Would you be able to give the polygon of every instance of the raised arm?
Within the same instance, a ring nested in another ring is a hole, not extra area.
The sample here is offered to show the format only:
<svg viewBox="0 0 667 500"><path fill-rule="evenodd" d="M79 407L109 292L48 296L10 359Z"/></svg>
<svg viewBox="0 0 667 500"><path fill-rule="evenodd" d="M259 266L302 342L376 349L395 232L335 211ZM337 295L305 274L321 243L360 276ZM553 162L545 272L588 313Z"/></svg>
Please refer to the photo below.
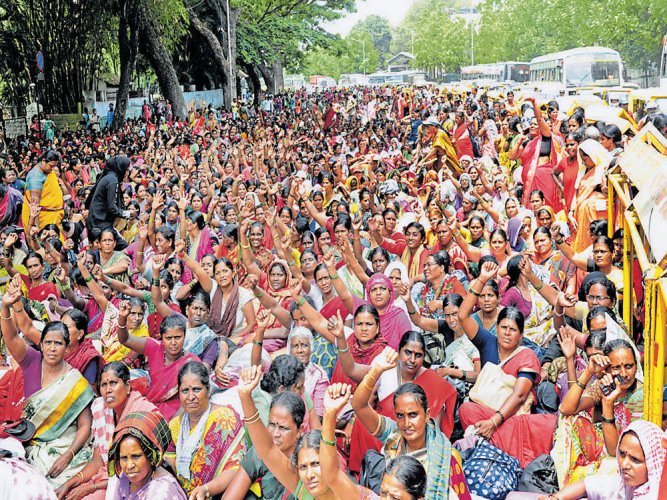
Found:
<svg viewBox="0 0 667 500"><path fill-rule="evenodd" d="M378 380L384 372L396 367L398 363L398 354L393 349L386 347L374 360L370 370L358 387L352 399L352 406L358 418L371 435L376 435L380 427L381 417L373 408L370 403L370 399Z"/></svg>
<svg viewBox="0 0 667 500"><path fill-rule="evenodd" d="M118 309L117 332L118 339L121 344L131 349L138 354L144 354L145 346L146 342L144 337L137 337L129 333L127 327L127 321L130 311L130 306L128 301L122 301L119 305Z"/></svg>
<svg viewBox="0 0 667 500"><path fill-rule="evenodd" d="M259 413L252 398L252 392L258 385L263 371L258 365L242 370L238 392L244 415L245 426L257 454L279 482L292 492L296 490L299 480L297 472L292 466L289 458L282 453L278 447L274 444L271 436L260 418Z"/></svg>
<svg viewBox="0 0 667 500"><path fill-rule="evenodd" d="M564 293L548 285L547 286L536 276L532 270L532 264L526 255L520 263L520 268L527 280L543 298L553 306L555 315L561 317L565 314L574 319L576 315L575 306L577 302L576 297Z"/></svg>
<svg viewBox="0 0 667 500"><path fill-rule="evenodd" d="M251 249L251 247L248 240L247 233L249 226L249 221L244 211L242 214L242 219L240 222L238 234L241 251L242 262L250 274L253 274L259 277L261 276L261 270L255 261Z"/></svg>
<svg viewBox="0 0 667 500"><path fill-rule="evenodd" d="M348 311L353 312L354 307L353 302L353 298L349 290L336 271L334 250L332 248L324 255L324 261L337 294L343 302Z"/></svg>
<svg viewBox="0 0 667 500"><path fill-rule="evenodd" d="M349 347L344 332L344 324L339 312L337 312L337 316L331 320L331 331L336 339L336 345L338 349L338 361L341 365L341 367L346 376L356 383L360 382L370 369L369 365L360 364L355 362L353 357L349 351Z"/></svg>
<svg viewBox="0 0 667 500"><path fill-rule="evenodd" d="M316 222L323 228L325 228L327 224L328 219L325 213L320 213L307 196L302 196L301 198L304 202L308 211Z"/></svg>
<svg viewBox="0 0 667 500"><path fill-rule="evenodd" d="M19 335L13 317L12 306L20 300L21 296L21 280L18 275L9 282L5 293L2 297L2 302L0 310L0 327L4 341L9 352L17 363L21 363L25 358L27 350L27 344Z"/></svg>
<svg viewBox="0 0 667 500"><path fill-rule="evenodd" d="M282 326L289 329L291 326L292 320L289 311L282 307L277 301L258 286L258 278L254 275L249 275L247 278L248 285L262 305L279 321Z"/></svg>
<svg viewBox="0 0 667 500"><path fill-rule="evenodd" d="M324 412L321 433L320 457L321 477L327 479L328 485L338 498L360 498L361 487L353 482L340 467L336 444L335 433L338 414L352 396L352 390L349 384L336 383L327 388L324 399Z"/></svg>
<svg viewBox="0 0 667 500"><path fill-rule="evenodd" d="M410 294L410 290L407 286L405 292L401 296L407 307L408 314L413 324L425 331L432 332L438 332L438 321L439 320L422 316L412 302Z"/></svg>
<svg viewBox="0 0 667 500"><path fill-rule="evenodd" d="M156 254L153 259L151 287L151 296L155 307L158 313L164 318L171 316L174 312L167 304L164 300L160 285L160 274L166 260L166 255L158 255Z"/></svg>
<svg viewBox="0 0 667 500"><path fill-rule="evenodd" d="M584 395L586 386L595 373L596 369L603 370L609 366L610 362L608 356L598 355L592 355L585 369L579 376L563 398L560 405L559 410L564 416L572 416L584 410L589 410L594 407L595 403L593 399Z"/></svg>
<svg viewBox="0 0 667 500"><path fill-rule="evenodd" d="M337 243L338 247L342 254L347 267L352 271L362 284L365 287L369 280L369 278L361 264L357 259L354 253L349 241L340 239Z"/></svg>
<svg viewBox="0 0 667 500"><path fill-rule="evenodd" d="M479 326L475 320L471 317L472 312L477 302L477 299L481 294L484 287L488 281L496 276L498 272L498 265L493 262L485 262L480 270L480 274L479 278L471 282L465 298L459 309L458 315L460 323L466 334L471 341L476 337L479 330Z"/></svg>

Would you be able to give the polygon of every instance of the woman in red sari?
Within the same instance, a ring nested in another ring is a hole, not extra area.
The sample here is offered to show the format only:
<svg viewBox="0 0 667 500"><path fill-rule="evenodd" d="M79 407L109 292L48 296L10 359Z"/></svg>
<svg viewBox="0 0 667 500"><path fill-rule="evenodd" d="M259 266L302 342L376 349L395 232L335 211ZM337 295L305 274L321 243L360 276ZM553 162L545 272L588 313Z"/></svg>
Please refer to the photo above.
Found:
<svg viewBox="0 0 667 500"><path fill-rule="evenodd" d="M24 260L24 264L28 271L28 276L21 275L24 284L28 291L28 296L29 300L45 303L49 297L55 297L57 300L60 296L58 290L55 284L44 279L44 259L40 254L30 251ZM19 272L12 265L11 253L5 253L3 260L3 264L11 278ZM12 250L17 238L13 234L8 236L5 242L5 252Z"/></svg>
<svg viewBox="0 0 667 500"><path fill-rule="evenodd" d="M187 325L183 317L175 314L164 319L160 326L161 342L149 337L136 337L127 331L127 318L130 312L129 302L125 301L119 305L118 318L118 328L117 332L120 343L147 358L151 379L151 383L145 396L151 403L155 404L162 415L168 420L176 414L180 406L178 391L177 376L181 367L191 360L199 361L199 358L183 349Z"/></svg>
<svg viewBox="0 0 667 500"><path fill-rule="evenodd" d="M474 157L474 152L472 143L469 132L465 113L461 111L456 113L455 120L456 125L454 131L454 136L452 141L455 145L459 161L463 156Z"/></svg>
<svg viewBox="0 0 667 500"><path fill-rule="evenodd" d="M558 165L561 147L556 138L552 136L551 129L544 119L541 111L535 102L535 98L528 98L527 101L532 103L535 113L535 118L531 119L529 133L525 141L518 141L515 147L510 153L510 160L521 159L522 164L523 206L529 206L529 198L532 191L539 190L544 194L545 201L557 214L562 208L561 197L556 183L552 175L554 168Z"/></svg>
<svg viewBox="0 0 667 500"><path fill-rule="evenodd" d="M459 320L467 336L479 350L483 369L478 376L477 381L484 380L484 371L487 364L500 366L505 374L515 377L513 392L495 409L478 402L468 402L461 405L459 412L461 423L464 429L471 425L476 427L478 435L490 440L492 444L518 459L523 469L539 455L550 453L557 421L557 414L539 414L531 415L526 409L532 399L533 389L540 381L541 365L536 355L531 349L521 346L523 336L524 318L521 312L513 307L507 307L499 313L497 325L497 337L491 334L472 318L471 313L486 283L497 275L498 267L495 263L487 262L482 265L479 279L473 281L470 285L469 292L459 310ZM483 387L480 392L485 401L489 402L498 394L483 394ZM486 371L492 371L495 367L489 366ZM474 391L477 387L472 387L471 398Z"/></svg>
<svg viewBox="0 0 667 500"><path fill-rule="evenodd" d="M457 390L434 371L423 366L426 350L424 341L420 332L409 331L405 333L401 339L398 352L398 366L382 374L377 383L377 397L378 401L375 409L380 415L391 417L395 416L394 407L394 393L402 383L412 382L422 387L428 396L430 416L445 435L450 436L454 426L454 414L457 397ZM378 451L382 450L382 442L370 434L361 423L355 421L352 431L348 469L355 474L359 473L361 469L361 462L366 452L372 449ZM356 377L369 370L370 366L357 367L353 364ZM341 365L345 368L350 364L344 361ZM359 383L361 378L354 381Z"/></svg>

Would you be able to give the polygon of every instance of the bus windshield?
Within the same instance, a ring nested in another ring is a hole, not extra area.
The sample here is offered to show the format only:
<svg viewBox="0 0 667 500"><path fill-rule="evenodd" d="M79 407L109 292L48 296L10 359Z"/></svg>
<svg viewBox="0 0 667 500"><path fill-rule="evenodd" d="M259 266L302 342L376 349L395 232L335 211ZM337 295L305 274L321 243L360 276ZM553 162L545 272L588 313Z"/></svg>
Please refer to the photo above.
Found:
<svg viewBox="0 0 667 500"><path fill-rule="evenodd" d="M586 56L573 57L565 60L566 84L568 87L597 86L618 86L621 84L620 73L620 61L608 59L604 60L598 55L588 55Z"/></svg>

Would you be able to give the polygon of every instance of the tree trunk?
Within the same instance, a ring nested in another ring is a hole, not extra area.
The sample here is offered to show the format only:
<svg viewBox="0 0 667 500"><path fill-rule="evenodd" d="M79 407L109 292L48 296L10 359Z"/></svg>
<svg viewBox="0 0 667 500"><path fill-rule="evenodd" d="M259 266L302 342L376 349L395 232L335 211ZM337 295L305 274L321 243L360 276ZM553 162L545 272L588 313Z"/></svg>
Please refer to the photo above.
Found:
<svg viewBox="0 0 667 500"><path fill-rule="evenodd" d="M224 49L220 41L213 32L197 15L192 9L188 9L190 20L190 25L194 30L208 46L211 52L217 68L217 72L218 80L215 85L223 85L229 78L229 63ZM225 89L225 105L227 105L227 92Z"/></svg>
<svg viewBox="0 0 667 500"><path fill-rule="evenodd" d="M157 77L161 91L164 96L171 104L175 118L183 119L187 117L187 111L184 98L172 60L170 55L160 40L159 35L154 26L151 19L147 16L146 7L144 6L139 16L140 28L140 41L139 48L142 54L146 56L151 66Z"/></svg>
<svg viewBox="0 0 667 500"><path fill-rule="evenodd" d="M119 35L118 33L121 72L119 87L117 92L115 109L112 129L116 130L124 124L127 111L129 91L135 67L138 50L137 15L134 9L130 9L129 2L123 6L119 21Z"/></svg>
<svg viewBox="0 0 667 500"><path fill-rule="evenodd" d="M272 94L276 94L276 84L272 66L268 66L264 64L257 64L256 66L264 81L267 89L267 93Z"/></svg>
<svg viewBox="0 0 667 500"><path fill-rule="evenodd" d="M261 82L257 71L254 65L246 63L244 66L252 83L252 89L254 97L254 103L258 104L260 100L261 88Z"/></svg>
<svg viewBox="0 0 667 500"><path fill-rule="evenodd" d="M225 37L228 53L231 54L231 65L228 61L228 69L226 69L227 76L224 87L224 100L226 109L231 109L232 102L237 98L237 84L236 86L237 74L236 60L237 58L237 24L240 13L239 8L231 9L231 12L227 12L225 4L224 13L225 17L223 26L224 26L226 35ZM226 24L227 18L229 18L229 27L230 31L227 37Z"/></svg>

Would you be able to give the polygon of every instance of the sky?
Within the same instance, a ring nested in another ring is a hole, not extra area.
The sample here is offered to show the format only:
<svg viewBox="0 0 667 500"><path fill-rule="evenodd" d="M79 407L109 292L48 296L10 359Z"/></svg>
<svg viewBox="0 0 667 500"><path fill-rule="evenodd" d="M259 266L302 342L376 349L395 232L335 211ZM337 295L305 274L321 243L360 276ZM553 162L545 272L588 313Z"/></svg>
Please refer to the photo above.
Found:
<svg viewBox="0 0 667 500"><path fill-rule="evenodd" d="M366 18L367 16L375 14L386 18L392 26L398 26L403 19L410 8L415 2L415 0L356 0L356 12L350 14L340 19L333 22L324 24L323 27L329 32L346 36L357 22Z"/></svg>

